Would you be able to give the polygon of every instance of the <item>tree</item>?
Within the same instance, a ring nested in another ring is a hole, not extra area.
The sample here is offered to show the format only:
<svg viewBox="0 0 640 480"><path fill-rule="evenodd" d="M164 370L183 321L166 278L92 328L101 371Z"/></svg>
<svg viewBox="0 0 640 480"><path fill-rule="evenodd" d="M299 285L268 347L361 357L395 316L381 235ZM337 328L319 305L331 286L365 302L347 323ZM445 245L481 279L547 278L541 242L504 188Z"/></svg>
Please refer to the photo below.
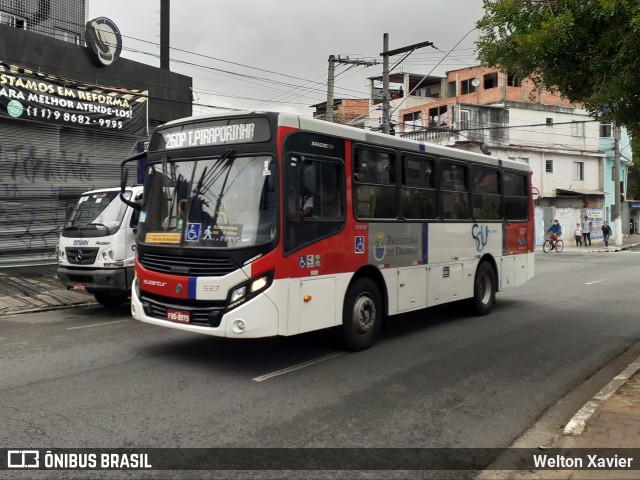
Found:
<svg viewBox="0 0 640 480"><path fill-rule="evenodd" d="M640 0L484 0L485 15L476 23L481 32L477 43L480 61L522 78L529 77L540 87L559 92L572 102L581 104L593 115L602 120L624 126L637 137L640 132L640 84L638 77L640 64Z"/></svg>

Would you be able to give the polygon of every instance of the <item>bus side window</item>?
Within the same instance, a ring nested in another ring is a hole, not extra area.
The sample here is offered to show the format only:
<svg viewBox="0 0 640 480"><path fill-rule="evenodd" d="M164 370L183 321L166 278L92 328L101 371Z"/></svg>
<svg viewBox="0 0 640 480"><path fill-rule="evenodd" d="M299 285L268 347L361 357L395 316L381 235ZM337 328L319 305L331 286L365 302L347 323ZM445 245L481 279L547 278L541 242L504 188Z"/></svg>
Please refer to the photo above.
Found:
<svg viewBox="0 0 640 480"><path fill-rule="evenodd" d="M396 156L390 153L371 149L356 148L354 158L353 176L354 188L354 201L355 217L363 219L373 218L380 219L396 219L398 215L398 195L396 171Z"/></svg>
<svg viewBox="0 0 640 480"><path fill-rule="evenodd" d="M502 201L499 177L499 172L496 170L475 166L473 170L472 200L473 210L473 218L481 220L497 220L502 218Z"/></svg>
<svg viewBox="0 0 640 480"><path fill-rule="evenodd" d="M441 193L442 219L470 219L470 214L469 197L467 183L467 166L441 161L440 187Z"/></svg>
<svg viewBox="0 0 640 480"><path fill-rule="evenodd" d="M529 194L530 190L527 186L528 185L527 176L519 173L511 172L504 170L503 176L505 211L505 220L510 221L518 220L523 221L528 219Z"/></svg>
<svg viewBox="0 0 640 480"><path fill-rule="evenodd" d="M401 174L402 178L402 195L401 199L403 215L405 219L432 219L437 218L437 210L436 206L437 196L435 186L435 159L428 157L424 157L411 155L402 157L402 170Z"/></svg>

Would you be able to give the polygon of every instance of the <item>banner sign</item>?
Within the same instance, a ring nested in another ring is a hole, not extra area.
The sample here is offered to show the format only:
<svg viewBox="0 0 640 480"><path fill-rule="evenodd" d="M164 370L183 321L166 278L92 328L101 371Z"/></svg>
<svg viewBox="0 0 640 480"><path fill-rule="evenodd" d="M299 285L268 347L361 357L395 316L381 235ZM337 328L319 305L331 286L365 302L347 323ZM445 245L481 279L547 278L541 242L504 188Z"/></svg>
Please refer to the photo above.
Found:
<svg viewBox="0 0 640 480"><path fill-rule="evenodd" d="M144 137L147 133L147 92L129 90L84 84L37 72L0 61L0 117L35 121L60 125L106 131L120 132Z"/></svg>

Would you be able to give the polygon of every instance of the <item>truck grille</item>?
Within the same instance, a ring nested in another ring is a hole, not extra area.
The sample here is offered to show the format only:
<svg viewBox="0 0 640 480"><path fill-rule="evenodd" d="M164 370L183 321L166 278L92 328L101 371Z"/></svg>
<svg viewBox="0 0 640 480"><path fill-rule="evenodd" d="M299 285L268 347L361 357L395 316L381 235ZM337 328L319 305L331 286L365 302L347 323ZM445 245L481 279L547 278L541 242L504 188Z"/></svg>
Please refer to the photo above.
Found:
<svg viewBox="0 0 640 480"><path fill-rule="evenodd" d="M83 265L90 265L94 263L98 254L98 248L66 248L65 251L67 259L70 264Z"/></svg>
<svg viewBox="0 0 640 480"><path fill-rule="evenodd" d="M143 267L148 270L161 273L195 276L195 277L206 276L214 277L227 275L238 268L227 258L192 257L162 254L152 254L144 252L138 252L138 260Z"/></svg>

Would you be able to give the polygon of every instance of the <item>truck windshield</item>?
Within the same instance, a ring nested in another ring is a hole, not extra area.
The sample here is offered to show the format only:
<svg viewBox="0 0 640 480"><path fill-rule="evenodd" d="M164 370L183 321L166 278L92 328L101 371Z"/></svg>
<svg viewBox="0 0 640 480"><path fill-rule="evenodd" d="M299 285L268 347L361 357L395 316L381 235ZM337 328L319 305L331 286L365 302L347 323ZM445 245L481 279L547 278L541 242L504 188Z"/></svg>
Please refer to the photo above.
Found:
<svg viewBox="0 0 640 480"><path fill-rule="evenodd" d="M119 199L119 191L106 191L104 192L96 192L82 195L74 208L65 225L65 230L83 230L104 231L105 235L113 233L119 228L126 212L127 206ZM126 191L124 195L126 199L130 199L131 195L131 191Z"/></svg>
<svg viewBox="0 0 640 480"><path fill-rule="evenodd" d="M148 166L145 175L144 202L140 216L138 232L138 242L150 244L179 244L188 247L243 248L269 242L277 236L276 160L269 156L241 156L225 155L217 158L156 163Z"/></svg>

